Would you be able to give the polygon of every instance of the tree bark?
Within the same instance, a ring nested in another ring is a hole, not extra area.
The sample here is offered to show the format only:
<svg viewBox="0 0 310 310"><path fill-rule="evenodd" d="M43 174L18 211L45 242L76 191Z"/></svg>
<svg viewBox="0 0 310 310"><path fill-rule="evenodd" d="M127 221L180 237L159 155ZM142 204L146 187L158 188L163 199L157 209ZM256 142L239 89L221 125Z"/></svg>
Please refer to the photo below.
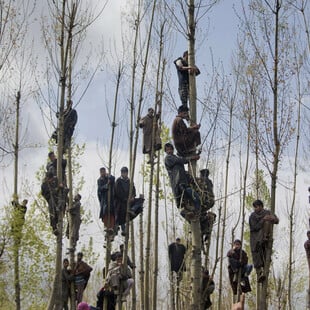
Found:
<svg viewBox="0 0 310 310"><path fill-rule="evenodd" d="M198 218L191 221L191 230L192 234L191 251L192 255L191 260L191 277L192 281L191 286L191 302L190 309L196 310L201 308L201 261L201 235L200 222ZM188 0L188 46L189 44L188 53L188 63L190 67L195 67L195 2L194 0ZM189 74L189 97L190 115L192 122L196 123L197 118L196 97L196 78L194 74ZM196 161L190 161L190 172L195 179L196 173Z"/></svg>

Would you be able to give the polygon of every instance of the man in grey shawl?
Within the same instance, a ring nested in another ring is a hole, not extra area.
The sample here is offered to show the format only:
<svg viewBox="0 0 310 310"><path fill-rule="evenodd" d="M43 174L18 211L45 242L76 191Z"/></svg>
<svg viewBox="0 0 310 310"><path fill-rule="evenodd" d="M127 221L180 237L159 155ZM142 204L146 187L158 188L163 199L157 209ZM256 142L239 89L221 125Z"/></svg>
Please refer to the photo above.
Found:
<svg viewBox="0 0 310 310"><path fill-rule="evenodd" d="M166 142L165 147L166 156L165 159L165 166L168 172L173 193L176 200L177 206L179 208L181 207L183 195L195 208L195 212L199 212L201 207L199 194L190 186L189 181L190 176L185 170L184 165L189 163L189 160L197 160L201 157L198 155L194 155L188 158L179 157L174 154L174 148L172 144Z"/></svg>

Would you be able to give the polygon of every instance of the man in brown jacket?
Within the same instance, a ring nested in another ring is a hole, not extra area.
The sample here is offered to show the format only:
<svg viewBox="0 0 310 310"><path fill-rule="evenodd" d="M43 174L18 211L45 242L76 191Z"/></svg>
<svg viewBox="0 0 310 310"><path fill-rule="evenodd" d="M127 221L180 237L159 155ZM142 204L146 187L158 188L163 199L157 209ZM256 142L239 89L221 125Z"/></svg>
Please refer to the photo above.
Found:
<svg viewBox="0 0 310 310"><path fill-rule="evenodd" d="M83 293L87 285L90 275L90 274L93 269L87 263L82 260L83 256L83 252L79 252L78 254L77 252L77 262L74 269L74 279L76 290L76 300L78 305L82 300L83 298Z"/></svg>
<svg viewBox="0 0 310 310"><path fill-rule="evenodd" d="M172 129L172 136L176 150L178 155L182 157L187 157L196 154L196 147L201 144L200 132L199 131L200 125L194 124L188 127L183 120L189 120L188 108L184 106L180 106L178 109L178 114L173 122Z"/></svg>

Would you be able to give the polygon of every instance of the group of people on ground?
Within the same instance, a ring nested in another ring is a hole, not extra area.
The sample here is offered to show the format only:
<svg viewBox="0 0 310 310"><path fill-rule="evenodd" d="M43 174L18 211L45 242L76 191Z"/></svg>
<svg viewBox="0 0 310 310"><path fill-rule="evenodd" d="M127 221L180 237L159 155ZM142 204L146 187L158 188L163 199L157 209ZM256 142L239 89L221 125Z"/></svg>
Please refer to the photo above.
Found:
<svg viewBox="0 0 310 310"><path fill-rule="evenodd" d="M144 198L142 194L136 199L136 190L134 185L128 177L128 167L121 167L121 175L115 182L115 177L108 174L106 168L102 167L100 170L100 176L97 182L97 194L100 206L99 218L103 221L111 241L117 233L120 226L121 229L121 233L124 237L126 234L126 221L127 209L130 221L143 211L143 206Z"/></svg>

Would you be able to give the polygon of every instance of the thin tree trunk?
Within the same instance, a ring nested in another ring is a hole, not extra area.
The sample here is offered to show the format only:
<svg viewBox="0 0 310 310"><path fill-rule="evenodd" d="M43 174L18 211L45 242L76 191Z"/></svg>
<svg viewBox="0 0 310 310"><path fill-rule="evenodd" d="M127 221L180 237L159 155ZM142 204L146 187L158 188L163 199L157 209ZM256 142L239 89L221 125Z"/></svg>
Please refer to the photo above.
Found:
<svg viewBox="0 0 310 310"><path fill-rule="evenodd" d="M22 227L19 227L20 223L17 217L13 219L14 225L18 226L17 227L17 234L19 235L14 236L14 275L15 297L16 310L21 310L21 292L20 283L19 260L19 255L20 243L21 233ZM17 205L19 204L18 193L18 166L19 144L19 130L20 100L21 96L18 90L16 97L16 117L15 132L14 153L14 185L13 202ZM20 234L18 233L20 228ZM15 212L12 213L15 214Z"/></svg>
<svg viewBox="0 0 310 310"><path fill-rule="evenodd" d="M157 125L157 122L161 123L161 119L157 120L157 113L161 113L162 98L163 84L164 80L165 60L163 60L163 64L161 69L161 63L163 46L163 42L164 28L165 22L161 25L160 36L160 42L157 73L156 82L155 108L155 113L153 119L151 138L152 143L151 146L151 171L154 167L154 153L155 155L154 144ZM160 187L159 189L160 165L159 160L160 156L160 152L158 149L157 153L156 176L155 204L154 243L154 270L153 285L152 308L153 310L157 310L157 289L158 267L158 225L159 219L158 215L159 207L159 197ZM158 127L159 133L161 130L160 123ZM153 185L153 180L151 179L149 183ZM153 187L150 187L151 192Z"/></svg>
<svg viewBox="0 0 310 310"><path fill-rule="evenodd" d="M113 150L115 131L116 123L117 107L119 90L122 73L122 67L121 63L119 63L117 77L116 82L116 86L114 100L114 104L113 117L111 125L112 129L111 134L109 153L108 173L111 174L112 166ZM108 230L106 233L106 241L105 266L105 271L104 278L107 275L111 258L111 252L112 244ZM114 193L111 193L111 187L109 184L108 191L107 203L108 221L107 226L110 227L110 215L111 197ZM104 309L107 309L108 304L107 303L107 298L105 298L104 301Z"/></svg>
<svg viewBox="0 0 310 310"><path fill-rule="evenodd" d="M191 287L191 302L190 309L197 310L201 308L201 239L201 235L200 222L198 218L191 221L191 229L192 235L191 250L192 254L191 263L191 276L192 280ZM195 29L196 25L195 20L195 0L188 0L188 41L189 47L188 52L189 66L194 67L195 65ZM194 74L189 74L189 91L190 113L191 118L192 122L196 123L197 118L196 97L196 78ZM190 163L191 173L194 178L196 175L196 161L191 161Z"/></svg>
<svg viewBox="0 0 310 310"><path fill-rule="evenodd" d="M58 140L57 153L57 174L58 182L62 183L63 178L62 167L63 152L64 126L64 106L66 89L67 71L67 64L69 48L68 43L65 47L65 32L66 0L63 0L62 5L62 9L60 19L61 30L60 43L60 53L61 63L60 80L59 78L60 86L59 115L58 129L58 135L57 142ZM50 300L48 306L48 310L60 310L62 307L62 281L61 277L62 263L62 246L63 224L63 215L65 203L62 190L59 190L58 199L58 203L56 207L56 211L58 214L58 222L57 227L58 233L56 243L56 252L55 273Z"/></svg>
<svg viewBox="0 0 310 310"><path fill-rule="evenodd" d="M293 267L294 261L293 257L294 243L295 209L296 193L297 175L298 171L298 162L299 146L300 136L301 114L301 108L302 100L301 89L300 72L300 68L297 61L296 65L297 75L296 73L297 79L298 103L297 117L296 140L295 150L294 167L293 191L293 197L289 216L290 218L289 244L289 257L288 268L289 266L288 275L288 306L289 310L291 310L293 305L292 304L292 298L293 294L292 290L293 274Z"/></svg>
<svg viewBox="0 0 310 310"><path fill-rule="evenodd" d="M271 207L270 209L273 214L275 214L276 200L276 190L278 170L279 159L280 153L280 143L278 135L278 72L278 58L279 50L278 52L279 34L279 16L281 5L280 0L276 0L276 7L274 12L275 16L275 24L274 59L274 66L273 70L274 74L273 89L273 141L274 145L273 156L273 165L271 175L271 202L270 200ZM261 310L267 310L268 306L267 302L268 296L268 282L271 262L273 243L273 224L272 226L266 250L266 260L264 268L266 277L262 284L262 288L260 297L259 308Z"/></svg>
<svg viewBox="0 0 310 310"><path fill-rule="evenodd" d="M226 226L227 208L227 202L228 198L227 197L228 189L229 169L230 157L231 145L232 135L233 121L232 123L233 115L233 102L231 102L230 106L229 121L228 128L229 126L228 141L227 151L226 162L226 169L225 180L224 189L225 187L224 194L224 204L223 208L224 208L223 212L222 227L221 239L220 256L221 257L220 262L219 286L218 308L218 310L222 310L222 287L223 287L222 283L223 279L222 280L223 272L223 263L224 243Z"/></svg>

